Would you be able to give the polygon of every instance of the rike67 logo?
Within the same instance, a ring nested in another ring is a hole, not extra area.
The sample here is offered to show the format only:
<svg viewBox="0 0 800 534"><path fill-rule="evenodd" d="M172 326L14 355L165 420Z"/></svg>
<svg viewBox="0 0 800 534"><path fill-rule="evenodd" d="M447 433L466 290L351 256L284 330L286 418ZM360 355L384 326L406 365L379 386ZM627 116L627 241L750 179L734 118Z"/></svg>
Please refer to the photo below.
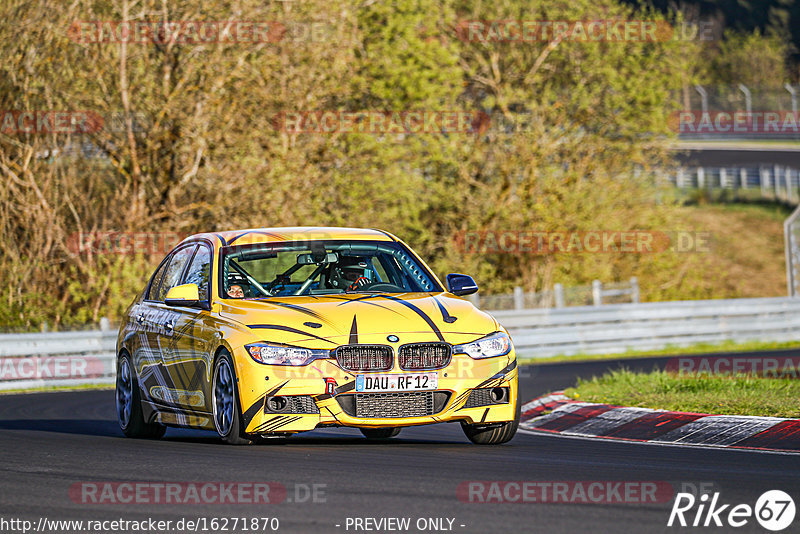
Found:
<svg viewBox="0 0 800 534"><path fill-rule="evenodd" d="M754 507L747 504L724 504L720 502L720 493L716 492L711 496L705 493L697 497L690 493L678 493L668 519L667 526L696 527L720 527L724 526L736 528L747 525L754 519L765 529L772 531L782 531L792 524L796 513L795 504L791 496L780 490L771 490L762 494L757 500Z"/></svg>

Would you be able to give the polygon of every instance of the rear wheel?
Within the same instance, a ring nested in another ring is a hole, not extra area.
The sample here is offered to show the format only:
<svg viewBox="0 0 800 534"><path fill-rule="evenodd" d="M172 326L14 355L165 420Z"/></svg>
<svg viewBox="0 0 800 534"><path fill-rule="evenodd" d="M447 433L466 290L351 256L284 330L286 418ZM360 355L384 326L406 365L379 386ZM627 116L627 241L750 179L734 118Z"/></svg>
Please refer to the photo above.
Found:
<svg viewBox="0 0 800 534"><path fill-rule="evenodd" d="M161 438L167 429L159 424L145 422L142 409L138 383L128 354L124 354L119 358L116 382L116 406L119 426L126 437L135 438Z"/></svg>
<svg viewBox="0 0 800 534"><path fill-rule="evenodd" d="M239 399L238 388L231 356L226 352L222 352L215 362L212 387L213 403L213 416L216 429L220 436L226 443L234 445L248 445L254 442L245 434Z"/></svg>
<svg viewBox="0 0 800 534"><path fill-rule="evenodd" d="M386 428L360 428L360 430L365 437L369 439L386 439L391 438L396 436L400 433L401 429L400 427L388 427Z"/></svg>
<svg viewBox="0 0 800 534"><path fill-rule="evenodd" d="M461 423L463 431L468 439L474 444L489 445L501 444L510 441L515 435L519 425L521 408L519 398L517 398L515 414L515 420L499 424L486 425Z"/></svg>

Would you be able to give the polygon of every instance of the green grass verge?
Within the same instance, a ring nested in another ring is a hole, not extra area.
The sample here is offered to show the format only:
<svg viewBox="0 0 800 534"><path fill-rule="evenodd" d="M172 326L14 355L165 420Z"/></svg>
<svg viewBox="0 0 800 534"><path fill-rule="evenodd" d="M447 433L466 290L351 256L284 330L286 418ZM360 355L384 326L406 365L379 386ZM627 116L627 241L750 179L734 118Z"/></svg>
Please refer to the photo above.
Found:
<svg viewBox="0 0 800 534"><path fill-rule="evenodd" d="M797 402L800 397L800 379L786 379L760 378L745 376L716 376L682 377L663 371L656 371L648 373L636 373L622 368L597 377L579 381L576 387L565 390L566 395L577 400L617 405L713 414L767 416L795 418L800 417L800 407Z"/></svg>
<svg viewBox="0 0 800 534"><path fill-rule="evenodd" d="M744 148L773 147L780 148L784 147L791 148L795 148L800 146L800 141L789 139L783 140L755 139L753 140L679 140L672 145L676 148L683 149L696 146L714 148L718 147L723 148Z"/></svg>
<svg viewBox="0 0 800 534"><path fill-rule="evenodd" d="M115 384L99 384L95 385L91 384L85 385L53 386L45 386L33 388L21 389L0 390L0 395L7 394L32 393L67 391L98 390L111 390L115 388Z"/></svg>
<svg viewBox="0 0 800 534"><path fill-rule="evenodd" d="M621 353L591 354L559 355L551 357L519 358L519 364L538 364L557 363L567 361L576 361L599 360L631 358L668 356L690 354L726 353L734 352L761 351L800 348L800 341L778 342L768 342L758 341L739 343L730 341L721 343L703 343L681 347L673 345L669 345L663 349L651 350L632 350Z"/></svg>

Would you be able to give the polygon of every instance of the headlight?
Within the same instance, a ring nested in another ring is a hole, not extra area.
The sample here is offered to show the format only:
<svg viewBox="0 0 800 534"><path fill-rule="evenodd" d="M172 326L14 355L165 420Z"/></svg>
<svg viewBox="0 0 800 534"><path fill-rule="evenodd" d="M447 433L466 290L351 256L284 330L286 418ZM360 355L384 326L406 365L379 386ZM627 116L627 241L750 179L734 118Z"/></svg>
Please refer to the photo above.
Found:
<svg viewBox="0 0 800 534"><path fill-rule="evenodd" d="M477 340L473 342L454 346L453 353L463 353L468 355L474 359L479 359L500 356L504 355L510 352L512 345L509 336L504 333L499 332Z"/></svg>
<svg viewBox="0 0 800 534"><path fill-rule="evenodd" d="M330 351L322 349L311 349L266 343L257 343L250 345L245 345L248 354L256 361L263 364L297 366L305 365L317 359L330 357Z"/></svg>

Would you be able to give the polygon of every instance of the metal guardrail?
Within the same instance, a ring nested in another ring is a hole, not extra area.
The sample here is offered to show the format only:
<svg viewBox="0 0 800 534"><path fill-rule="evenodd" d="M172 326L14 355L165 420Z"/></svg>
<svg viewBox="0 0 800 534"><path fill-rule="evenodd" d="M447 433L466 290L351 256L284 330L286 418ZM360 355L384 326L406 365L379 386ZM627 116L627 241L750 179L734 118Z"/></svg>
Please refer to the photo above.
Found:
<svg viewBox="0 0 800 534"><path fill-rule="evenodd" d="M547 357L563 354L590 354L623 352L630 349L645 350L679 347L702 342L710 343L728 341L787 341L800 339L800 299L788 297L772 298L666 302L540 309L494 311L493 315L511 332L519 357ZM0 390L33 388L42 386L92 384L113 384L115 371L115 331L83 331L77 332L0 335Z"/></svg>
<svg viewBox="0 0 800 534"><path fill-rule="evenodd" d="M800 206L798 206L788 218L784 222L784 241L786 270L787 282L787 294L791 297L796 297L800 292Z"/></svg>
<svg viewBox="0 0 800 534"><path fill-rule="evenodd" d="M498 321L510 330L519 357L547 357L555 355L617 353L633 350L650 350L686 346L697 343L761 341L788 341L800 339L800 299L786 297L771 298L665 302L557 309L492 312Z"/></svg>
<svg viewBox="0 0 800 534"><path fill-rule="evenodd" d="M674 174L667 174L662 178L667 182L680 189L717 190L724 190L752 194L765 199L782 201L791 204L800 204L800 168L777 165L755 165L753 166L718 167L702 167L678 168Z"/></svg>
<svg viewBox="0 0 800 534"><path fill-rule="evenodd" d="M631 277L629 281L606 283L596 280L590 285L564 287L561 283L554 284L553 289L536 292L526 292L520 287L514 287L513 294L485 295L473 294L467 297L476 307L487 310L521 310L541 308L559 308L589 305L598 306L616 303L633 302L638 304L640 297L640 288L636 277Z"/></svg>
<svg viewBox="0 0 800 534"><path fill-rule="evenodd" d="M19 389L28 389L49 386L64 386L94 384L113 384L115 379L115 351L117 332L113 330L18 334L0 334L0 390Z"/></svg>

